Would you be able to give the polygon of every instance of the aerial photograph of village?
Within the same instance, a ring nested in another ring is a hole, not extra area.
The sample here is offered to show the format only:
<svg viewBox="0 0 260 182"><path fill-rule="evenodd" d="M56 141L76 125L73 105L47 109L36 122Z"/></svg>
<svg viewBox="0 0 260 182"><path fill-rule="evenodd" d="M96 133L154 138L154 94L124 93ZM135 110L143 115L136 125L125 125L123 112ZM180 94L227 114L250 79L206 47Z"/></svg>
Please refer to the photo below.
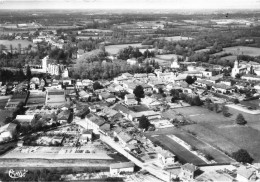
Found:
<svg viewBox="0 0 260 182"><path fill-rule="evenodd" d="M85 0L0 0L0 182L16 181L29 182L69 181L104 182L110 181L117 182L260 182L260 0Z"/></svg>

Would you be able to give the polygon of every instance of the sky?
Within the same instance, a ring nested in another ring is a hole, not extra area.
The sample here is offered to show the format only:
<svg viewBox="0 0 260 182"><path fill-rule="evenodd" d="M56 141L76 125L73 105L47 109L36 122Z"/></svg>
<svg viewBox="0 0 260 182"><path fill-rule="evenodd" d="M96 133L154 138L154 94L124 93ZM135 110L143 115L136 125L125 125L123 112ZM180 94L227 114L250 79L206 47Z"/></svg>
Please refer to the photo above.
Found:
<svg viewBox="0 0 260 182"><path fill-rule="evenodd" d="M260 0L0 0L0 9L175 9L179 10L184 9L192 9L196 10L203 9L260 9Z"/></svg>

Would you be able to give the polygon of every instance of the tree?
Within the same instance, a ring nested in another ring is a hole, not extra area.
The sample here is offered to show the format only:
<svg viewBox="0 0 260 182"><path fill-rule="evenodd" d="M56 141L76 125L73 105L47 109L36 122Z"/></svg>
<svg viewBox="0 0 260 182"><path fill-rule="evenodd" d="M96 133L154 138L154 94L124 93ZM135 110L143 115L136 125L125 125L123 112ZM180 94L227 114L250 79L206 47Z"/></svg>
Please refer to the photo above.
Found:
<svg viewBox="0 0 260 182"><path fill-rule="evenodd" d="M159 88L159 93L162 94L164 93L164 91L162 87Z"/></svg>
<svg viewBox="0 0 260 182"><path fill-rule="evenodd" d="M4 120L4 124L8 124L12 122L13 121L12 117L6 117L5 122Z"/></svg>
<svg viewBox="0 0 260 182"><path fill-rule="evenodd" d="M188 75L185 80L188 84L193 84L195 81L192 77Z"/></svg>
<svg viewBox="0 0 260 182"><path fill-rule="evenodd" d="M253 161L254 160L250 155L245 149L241 149L236 152L234 152L232 153L232 157L238 162L246 163L250 163L250 165Z"/></svg>
<svg viewBox="0 0 260 182"><path fill-rule="evenodd" d="M93 88L94 90L101 89L104 87L98 82L94 82L93 84Z"/></svg>
<svg viewBox="0 0 260 182"><path fill-rule="evenodd" d="M240 125L245 125L247 122L242 114L238 114L237 118L236 119L236 123Z"/></svg>
<svg viewBox="0 0 260 182"><path fill-rule="evenodd" d="M139 86L136 86L133 92L134 93L136 97L140 99L140 98L144 98L144 91L142 86L141 85L137 85Z"/></svg>
<svg viewBox="0 0 260 182"><path fill-rule="evenodd" d="M180 92L176 89L171 89L170 91L170 95L173 96L174 99L179 99L180 95Z"/></svg>
<svg viewBox="0 0 260 182"><path fill-rule="evenodd" d="M236 79L240 79L241 77L241 75L240 74L236 74L235 77Z"/></svg>
<svg viewBox="0 0 260 182"><path fill-rule="evenodd" d="M114 141L117 142L119 141L118 137L114 137Z"/></svg>
<svg viewBox="0 0 260 182"><path fill-rule="evenodd" d="M139 128L147 130L151 124L150 123L147 117L143 115L143 116L140 117L139 122Z"/></svg>
<svg viewBox="0 0 260 182"><path fill-rule="evenodd" d="M26 74L28 81L31 79L32 75L31 70L29 66L30 65L27 65Z"/></svg>

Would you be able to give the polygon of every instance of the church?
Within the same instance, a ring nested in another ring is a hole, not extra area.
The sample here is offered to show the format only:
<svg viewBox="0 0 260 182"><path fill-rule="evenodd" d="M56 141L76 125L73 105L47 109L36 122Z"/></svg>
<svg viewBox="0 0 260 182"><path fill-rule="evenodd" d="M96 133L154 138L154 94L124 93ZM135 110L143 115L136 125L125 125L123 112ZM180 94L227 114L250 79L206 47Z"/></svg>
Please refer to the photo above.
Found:
<svg viewBox="0 0 260 182"><path fill-rule="evenodd" d="M247 73L248 69L245 65L240 65L238 60L237 59L234 63L234 67L232 69L231 75L234 79L238 73L239 74L242 75Z"/></svg>

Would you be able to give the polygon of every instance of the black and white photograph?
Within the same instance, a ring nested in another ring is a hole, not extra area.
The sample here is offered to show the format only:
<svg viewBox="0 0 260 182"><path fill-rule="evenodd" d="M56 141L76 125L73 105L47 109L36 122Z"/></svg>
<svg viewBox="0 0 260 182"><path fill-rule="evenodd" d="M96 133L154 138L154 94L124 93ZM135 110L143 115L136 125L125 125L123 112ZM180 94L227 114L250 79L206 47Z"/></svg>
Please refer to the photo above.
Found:
<svg viewBox="0 0 260 182"><path fill-rule="evenodd" d="M29 0L0 0L0 182L57 182L61 181L108 182L260 182L260 0Z"/></svg>

